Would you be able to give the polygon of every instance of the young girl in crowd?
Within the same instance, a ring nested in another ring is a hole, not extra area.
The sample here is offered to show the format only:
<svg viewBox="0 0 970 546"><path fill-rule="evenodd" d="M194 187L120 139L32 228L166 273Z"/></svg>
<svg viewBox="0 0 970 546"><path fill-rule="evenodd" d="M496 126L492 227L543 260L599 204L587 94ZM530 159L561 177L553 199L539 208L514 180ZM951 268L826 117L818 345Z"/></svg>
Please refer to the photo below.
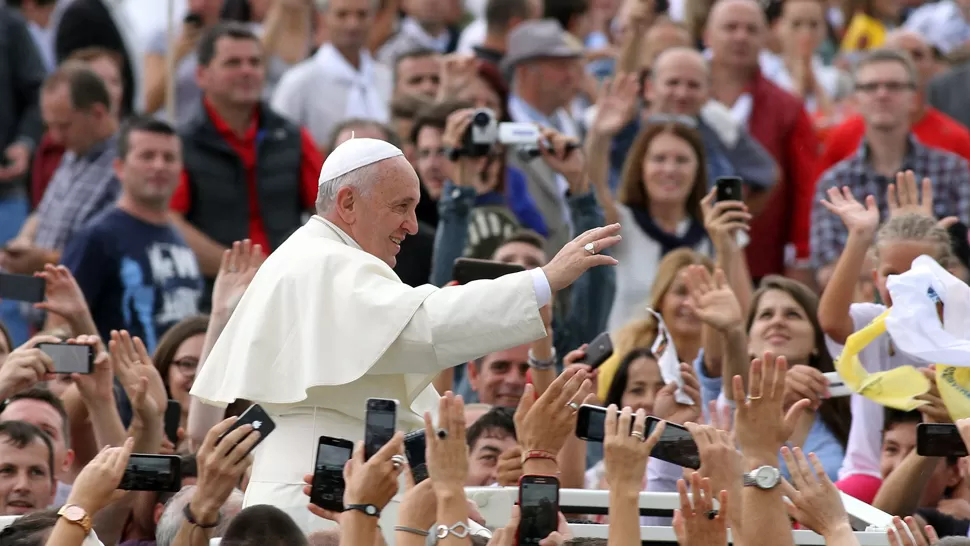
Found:
<svg viewBox="0 0 970 546"><path fill-rule="evenodd" d="M828 189L829 200L823 202L827 209L840 216L848 231L848 238L831 278L821 298L818 316L831 356L838 357L848 336L863 328L893 304L886 286L887 277L908 272L914 259L922 255L929 255L947 268L953 257L950 238L946 230L932 217L900 208L891 211L891 218L880 228L880 216L873 197L868 196L865 206L854 199L849 190ZM865 476L880 479L880 451L884 414L883 407L858 395L852 395L851 400L852 424L840 477ZM861 365L870 373L889 370L904 365L925 366L926 364L894 348L889 335L883 333L858 354ZM858 274L871 248L873 259L873 281L883 304L871 303L851 303L857 284Z"/></svg>

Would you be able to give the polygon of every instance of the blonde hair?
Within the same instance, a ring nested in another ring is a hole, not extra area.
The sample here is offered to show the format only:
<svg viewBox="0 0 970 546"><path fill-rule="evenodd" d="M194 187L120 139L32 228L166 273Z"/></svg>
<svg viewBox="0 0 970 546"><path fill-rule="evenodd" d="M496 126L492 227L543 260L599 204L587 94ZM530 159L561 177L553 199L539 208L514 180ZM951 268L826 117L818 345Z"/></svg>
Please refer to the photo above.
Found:
<svg viewBox="0 0 970 546"><path fill-rule="evenodd" d="M916 242L933 246L933 257L942 267L948 267L955 261L950 235L945 229L939 226L937 220L927 215L913 213L895 216L881 226L876 235L872 251L875 263L879 262L879 249L887 244L897 242Z"/></svg>
<svg viewBox="0 0 970 546"><path fill-rule="evenodd" d="M656 276L652 286L649 307L659 312L664 299L674 283L680 271L690 265L700 264L705 266L709 271L714 272L714 263L710 258L687 247L671 251L663 258L658 266ZM619 355L621 359L629 352L638 347L651 347L657 335L657 329L658 325L656 319L651 315L645 318L630 321L620 329L614 337L615 353Z"/></svg>

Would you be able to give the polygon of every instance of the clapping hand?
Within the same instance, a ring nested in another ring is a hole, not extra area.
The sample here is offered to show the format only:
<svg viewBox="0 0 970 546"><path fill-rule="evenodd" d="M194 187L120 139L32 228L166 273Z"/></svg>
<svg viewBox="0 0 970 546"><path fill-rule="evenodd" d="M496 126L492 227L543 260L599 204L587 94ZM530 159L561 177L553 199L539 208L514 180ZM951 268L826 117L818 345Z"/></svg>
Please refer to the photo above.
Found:
<svg viewBox="0 0 970 546"><path fill-rule="evenodd" d="M79 506L84 509L87 514L92 517L103 508L116 500L126 492L117 490L121 481L135 442L129 437L121 447L104 447L81 471L75 481L68 498L66 504Z"/></svg>
<svg viewBox="0 0 970 546"><path fill-rule="evenodd" d="M601 253L621 241L619 223L606 226L592 229L582 234L564 246L549 263L542 268L553 294L573 284L582 274L592 267L618 264L617 260L610 256Z"/></svg>
<svg viewBox="0 0 970 546"><path fill-rule="evenodd" d="M853 195L850 188L846 186L841 188L834 187L827 190L828 200L821 200L821 204L829 211L839 216L850 233L857 233L866 237L873 237L879 225L880 219L879 210L872 195L867 196L864 205L858 202Z"/></svg>
<svg viewBox="0 0 970 546"><path fill-rule="evenodd" d="M929 525L924 526L925 535L920 529L915 519L911 516L906 516L905 521L898 516L893 516L893 527L888 528L887 535L890 546L929 546L936 543L940 540L933 526Z"/></svg>
<svg viewBox="0 0 970 546"><path fill-rule="evenodd" d="M39 343L60 343L57 337L40 335L32 338L26 343L8 354L0 369L0 398L5 399L30 388L38 382L53 379L53 362L51 357L36 347Z"/></svg>
<svg viewBox="0 0 970 546"><path fill-rule="evenodd" d="M776 465L778 450L791 436L800 413L808 407L810 402L804 399L793 404L786 414L784 410L785 381L788 370L787 360L782 356L776 357L770 352L765 352L763 359L755 359L751 364L749 376L749 396L745 396L743 381L740 375L733 376L733 388L736 405L735 431L737 440L746 460L758 464Z"/></svg>
<svg viewBox="0 0 970 546"><path fill-rule="evenodd" d="M683 479L678 480L677 486L680 498L680 509L675 510L672 524L680 546L703 546L727 544L727 532L728 492L723 490L718 493L719 511L714 509L711 482L708 478L702 478L697 471L691 474L691 487L692 495L688 495L686 483Z"/></svg>
<svg viewBox="0 0 970 546"><path fill-rule="evenodd" d="M786 505L790 516L806 527L830 540L839 530L852 532L846 511L842 503L839 491L828 477L823 466L814 453L810 453L811 465L800 448L791 449L783 446L781 453L792 478L792 484L785 480L781 483L782 491L787 498Z"/></svg>
<svg viewBox="0 0 970 546"><path fill-rule="evenodd" d="M59 316L72 325L77 324L84 320L86 314L90 313L82 290L68 268L62 265L46 264L44 270L34 275L45 279L45 301L36 303L34 307Z"/></svg>
<svg viewBox="0 0 970 546"><path fill-rule="evenodd" d="M680 403L676 399L676 393L679 387L678 382L672 381L658 391L654 404L654 415L661 419L681 425L689 421L698 421L701 415L702 400L699 380L693 367L685 363L681 363L679 372L683 385L683 392L693 401L693 405Z"/></svg>
<svg viewBox="0 0 970 546"><path fill-rule="evenodd" d="M743 314L740 303L728 283L724 271L718 268L712 276L704 265L692 265L687 268L684 276L689 293L688 305L704 323L720 332L726 332L732 328L743 325Z"/></svg>
<svg viewBox="0 0 970 546"><path fill-rule="evenodd" d="M228 317L238 304L262 263L266 260L261 245L246 240L234 242L231 249L224 251L217 276L214 283L212 297L212 304L213 314Z"/></svg>
<svg viewBox="0 0 970 546"><path fill-rule="evenodd" d="M616 405L611 404L607 409L604 425L604 458L607 481L611 490L637 493L642 490L648 457L661 436L666 424L660 420L649 437L645 437L646 415L643 409L638 409L635 415L628 406L618 413Z"/></svg>

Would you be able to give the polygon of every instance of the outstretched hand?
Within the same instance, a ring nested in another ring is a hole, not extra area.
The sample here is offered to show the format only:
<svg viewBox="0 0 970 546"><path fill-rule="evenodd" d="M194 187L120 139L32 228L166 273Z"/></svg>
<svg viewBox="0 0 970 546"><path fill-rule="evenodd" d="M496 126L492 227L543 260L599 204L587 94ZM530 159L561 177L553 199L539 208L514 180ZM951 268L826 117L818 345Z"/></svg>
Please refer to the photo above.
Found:
<svg viewBox="0 0 970 546"><path fill-rule="evenodd" d="M615 265L619 262L613 257L601 253L605 250L619 243L621 239L619 223L592 229L582 234L564 246L548 264L542 267L553 294L569 286L579 278L585 272L593 267L605 265Z"/></svg>
<svg viewBox="0 0 970 546"><path fill-rule="evenodd" d="M249 239L233 243L232 248L224 251L221 261L219 270L213 286L212 303L213 314L218 313L230 314L242 297L265 258L261 245L252 243Z"/></svg>

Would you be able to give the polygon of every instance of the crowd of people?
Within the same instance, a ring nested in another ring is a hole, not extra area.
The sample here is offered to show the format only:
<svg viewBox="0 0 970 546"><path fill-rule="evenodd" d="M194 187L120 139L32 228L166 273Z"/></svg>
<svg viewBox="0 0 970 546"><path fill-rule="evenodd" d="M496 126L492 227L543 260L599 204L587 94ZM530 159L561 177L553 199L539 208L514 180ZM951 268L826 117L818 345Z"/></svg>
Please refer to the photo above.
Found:
<svg viewBox="0 0 970 546"><path fill-rule="evenodd" d="M672 525L681 545L745 544L792 544L792 527L816 531L831 545L858 544L839 496L842 492L895 516L890 545L970 544L970 467L965 457L923 457L916 450L918 423L955 423L970 447L970 422L953 418L937 388L933 363L910 356L883 333L858 355L868 373L915 365L932 385L913 412L886 408L860 395L832 396L827 378L849 338L893 306L887 282L925 255L970 284L970 1L875 2L798 0L190 0L175 2L176 23L135 31L130 18L156 0L0 0L0 274L33 276L46 282L43 302L0 301L0 516L20 516L0 531L0 546L147 545L222 545L515 544L521 517L516 507L506 528L486 530L465 486L516 486L522 476L556 476L561 488L609 490L608 514L560 514L560 527L540 544L639 544L641 524ZM314 456L301 453L319 434L316 408L302 443L264 443L251 426L229 428L254 401L278 420L275 439L296 435L288 403L326 409L350 441L361 440L365 398L400 392L399 434L368 460L359 445L345 470L347 512L336 513L309 504ZM131 453L179 455L182 481L179 492L116 491ZM648 415L689 430L701 457L697 471L649 456L664 427L644 428ZM526 272L455 288L454 263L462 257L519 265ZM91 374L54 374L51 356L38 345L63 342L91 347ZM404 433L423 427L429 478L416 484L401 459ZM641 491L680 492L681 508L671 518L641 517L636 499ZM582 440L575 431L582 403L608 408L603 442ZM608 331L613 354L595 366L586 363L590 341ZM606 523L609 539L572 538L569 522ZM500 123L473 154L470 142L485 118ZM534 144L500 136L525 125L538 127ZM176 434L163 430L171 407L181 412ZM760 483L748 474L773 468L778 478ZM740 195L720 195L735 180Z"/></svg>

